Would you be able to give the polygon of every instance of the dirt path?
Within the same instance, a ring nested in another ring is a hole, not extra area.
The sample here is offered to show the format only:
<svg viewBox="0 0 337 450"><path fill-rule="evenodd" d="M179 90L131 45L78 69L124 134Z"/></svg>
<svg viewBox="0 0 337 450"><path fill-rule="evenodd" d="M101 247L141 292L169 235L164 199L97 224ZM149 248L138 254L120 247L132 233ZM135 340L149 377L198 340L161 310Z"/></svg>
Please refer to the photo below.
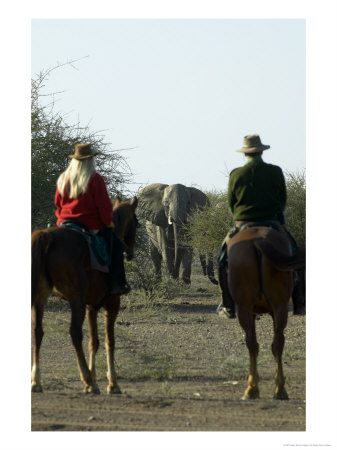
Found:
<svg viewBox="0 0 337 450"><path fill-rule="evenodd" d="M106 385L105 373L106 369L103 331L103 313L99 315L100 340L101 344L97 360L98 382L102 395L83 395L73 351L68 333L69 313L65 307L58 311L53 303L46 312L44 324L45 336L41 352L42 378L45 392L32 394L32 431L238 431L305 431L305 317L289 314L284 355L284 365L290 401L276 401L272 399L274 386L273 377L275 367L270 348L272 337L272 320L265 315L257 321L257 334L260 345L259 364L261 399L254 401L240 401L247 383L248 355L242 331L237 320L226 320L217 316L215 311L219 298L218 290L202 280L202 289L197 282L185 294L165 302L165 307L140 308L130 311L122 309L116 329L116 359L122 395L109 396L105 393Z"/></svg>

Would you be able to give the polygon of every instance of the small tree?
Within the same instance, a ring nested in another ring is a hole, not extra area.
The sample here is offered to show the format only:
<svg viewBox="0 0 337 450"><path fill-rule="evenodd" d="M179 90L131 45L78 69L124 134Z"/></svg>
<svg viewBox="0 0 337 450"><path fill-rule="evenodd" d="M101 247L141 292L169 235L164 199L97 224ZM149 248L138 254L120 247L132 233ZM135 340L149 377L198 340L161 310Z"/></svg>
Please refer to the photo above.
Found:
<svg viewBox="0 0 337 450"><path fill-rule="evenodd" d="M54 99L56 94L47 94L52 99L49 105L41 106L41 98L45 97L41 92L51 73L65 64L62 64L40 73L32 79L31 94L31 142L32 172L31 176L32 208L32 228L44 228L48 222L55 223L54 206L54 198L57 178L69 163L68 155L73 153L75 144L81 142L89 143L102 154L96 158L96 163L99 171L105 179L109 194L113 196L122 192L129 181L131 173L126 161L118 151L112 151L109 144L104 142L104 137L98 132L94 133L89 130L88 126L81 127L78 123L70 126L59 113L55 112L55 106ZM74 62L69 62L70 66Z"/></svg>
<svg viewBox="0 0 337 450"><path fill-rule="evenodd" d="M286 226L301 246L305 245L306 239L306 184L305 171L295 172L297 173L287 172L286 171L287 194L287 204L285 213L286 221Z"/></svg>
<svg viewBox="0 0 337 450"><path fill-rule="evenodd" d="M194 211L186 226L186 235L189 243L198 253L205 254L210 253L215 254L217 253L226 234L233 225L233 220L228 207L227 196L227 192L218 192L214 191L207 194L210 204L203 209Z"/></svg>

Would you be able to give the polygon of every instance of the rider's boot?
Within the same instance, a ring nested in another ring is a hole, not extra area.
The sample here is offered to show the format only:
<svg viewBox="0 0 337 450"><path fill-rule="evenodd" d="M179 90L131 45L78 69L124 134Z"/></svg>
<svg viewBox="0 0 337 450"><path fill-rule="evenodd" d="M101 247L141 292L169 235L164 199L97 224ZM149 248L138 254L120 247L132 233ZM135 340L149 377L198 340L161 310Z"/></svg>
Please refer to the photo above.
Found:
<svg viewBox="0 0 337 450"><path fill-rule="evenodd" d="M217 314L220 316L224 316L227 318L232 319L236 317L235 310L235 305L229 290L228 281L228 272L227 249L227 245L225 240L222 245L221 251L219 257L221 254L221 259L222 260L218 259L218 277L222 295L222 302L218 305L217 310Z"/></svg>
<svg viewBox="0 0 337 450"><path fill-rule="evenodd" d="M126 280L124 264L124 244L111 228L105 228L101 231L101 235L105 238L110 257L108 285L108 292L111 294L117 294L121 295L126 294L132 290Z"/></svg>

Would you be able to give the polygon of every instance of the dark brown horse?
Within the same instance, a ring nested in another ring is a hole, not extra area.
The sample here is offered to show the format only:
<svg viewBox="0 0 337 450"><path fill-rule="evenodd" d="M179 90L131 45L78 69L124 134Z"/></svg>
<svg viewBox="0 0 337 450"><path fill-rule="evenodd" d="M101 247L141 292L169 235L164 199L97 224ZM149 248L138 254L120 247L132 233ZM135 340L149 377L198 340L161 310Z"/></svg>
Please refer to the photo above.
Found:
<svg viewBox="0 0 337 450"><path fill-rule="evenodd" d="M287 323L288 313L288 305L292 291L292 271L304 267L305 261L305 252L299 251L296 256L292 256L287 237L281 232L268 227L254 227L245 229L239 232L231 239L228 249L229 269L228 280L231 293L236 305L239 322L245 332L246 342L250 357L250 370L247 387L243 399L252 399L259 398L257 359L259 348L256 336L255 323L256 314L268 313L273 317L274 333L272 352L277 363L275 377L276 390L273 398L280 399L288 399L282 365L282 356L284 345L284 329Z"/></svg>
<svg viewBox="0 0 337 450"><path fill-rule="evenodd" d="M71 318L70 333L75 350L81 378L85 385L84 392L99 393L95 371L95 356L99 346L97 327L97 314L100 307L105 307L105 343L107 355L107 363L108 393L120 393L114 366L114 326L120 305L120 295L108 294L108 274L90 268L90 260L87 242L79 232L65 228L54 227L33 231L32 236L32 310L33 332L33 350L32 383L31 387L33 392L42 392L42 387L40 378L39 355L43 335L42 322L44 308L48 297L52 292L68 301L71 309ZM134 212L137 206L137 197L130 202L122 202L117 198L114 204L114 221L116 234L124 241L126 250L126 257L129 261L133 256L137 220ZM89 335L89 366L87 365L82 346L82 326L86 315L87 316Z"/></svg>

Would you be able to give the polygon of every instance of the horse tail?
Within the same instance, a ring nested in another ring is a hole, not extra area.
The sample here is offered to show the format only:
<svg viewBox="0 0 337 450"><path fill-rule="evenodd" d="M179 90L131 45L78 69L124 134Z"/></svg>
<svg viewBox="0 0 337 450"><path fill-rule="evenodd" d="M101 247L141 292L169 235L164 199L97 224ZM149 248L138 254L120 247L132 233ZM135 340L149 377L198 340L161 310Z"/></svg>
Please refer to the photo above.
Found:
<svg viewBox="0 0 337 450"><path fill-rule="evenodd" d="M31 297L32 307L36 299L39 289L39 285L41 278L42 278L46 286L51 289L52 285L49 277L47 271L46 265L48 250L53 239L52 233L41 230L37 230L32 233L31 244Z"/></svg>
<svg viewBox="0 0 337 450"><path fill-rule="evenodd" d="M302 269L305 267L305 248L298 248L296 254L292 255L285 254L277 249L269 240L265 239L256 239L254 243L255 248L261 251L265 255L275 268L281 271L294 271Z"/></svg>

